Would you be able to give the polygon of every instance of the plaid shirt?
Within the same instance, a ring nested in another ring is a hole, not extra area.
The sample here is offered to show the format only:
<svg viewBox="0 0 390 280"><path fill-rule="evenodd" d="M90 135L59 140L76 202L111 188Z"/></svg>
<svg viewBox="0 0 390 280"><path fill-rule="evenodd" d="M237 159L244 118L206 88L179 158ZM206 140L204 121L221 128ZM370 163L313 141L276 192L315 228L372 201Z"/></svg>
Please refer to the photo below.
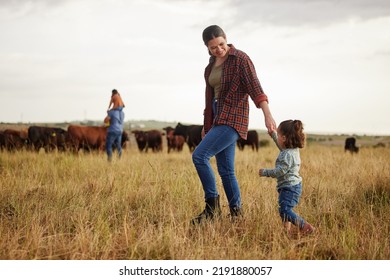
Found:
<svg viewBox="0 0 390 280"><path fill-rule="evenodd" d="M237 131L241 138L246 139L248 130L249 118L249 107L248 96L250 96L258 109L260 107L260 103L264 101L268 102L268 97L264 94L252 62L248 55L241 51L236 49L233 45L229 45L230 49L226 60L223 66L221 81L221 89L218 100L217 107L217 112L215 116L213 114L212 105L214 93L213 89L208 82L212 67L215 61L215 57L211 56L208 66L205 69L204 75L206 83L204 119L204 128L206 133L210 130L213 125L228 125L232 127Z"/></svg>

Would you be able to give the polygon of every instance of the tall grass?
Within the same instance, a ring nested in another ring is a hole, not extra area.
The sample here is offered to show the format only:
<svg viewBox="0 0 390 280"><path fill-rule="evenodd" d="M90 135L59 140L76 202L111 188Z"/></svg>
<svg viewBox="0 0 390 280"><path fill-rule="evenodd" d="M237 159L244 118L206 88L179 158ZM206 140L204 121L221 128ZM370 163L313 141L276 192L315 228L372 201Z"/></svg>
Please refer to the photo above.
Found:
<svg viewBox="0 0 390 280"><path fill-rule="evenodd" d="M121 159L108 163L105 154L34 153L30 152L0 153L0 259L339 259L390 259L389 233L390 215L390 150L385 148L373 149L362 149L358 155L352 155L337 147L309 146L301 151L302 162L303 196L296 211L319 229L313 236L290 239L284 234L278 214L276 180L258 177L257 172L260 167L272 167L278 152L274 147L263 148L257 153L247 149L236 153L236 172L241 188L245 219L233 224L227 219L228 209L220 178L218 184L224 216L221 220L194 227L188 222L204 208L203 192L188 150L178 153L156 153L142 154L133 148L128 149Z"/></svg>

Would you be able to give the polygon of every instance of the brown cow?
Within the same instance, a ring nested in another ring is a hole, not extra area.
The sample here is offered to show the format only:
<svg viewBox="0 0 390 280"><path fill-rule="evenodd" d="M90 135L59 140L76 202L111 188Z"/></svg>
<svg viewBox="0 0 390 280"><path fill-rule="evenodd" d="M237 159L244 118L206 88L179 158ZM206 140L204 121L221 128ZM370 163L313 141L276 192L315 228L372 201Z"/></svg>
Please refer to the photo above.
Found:
<svg viewBox="0 0 390 280"><path fill-rule="evenodd" d="M150 147L154 153L155 152L162 151L162 134L160 131L156 130L145 131L135 130L131 132L135 135L135 137L139 151L141 151L141 153L144 149L146 153Z"/></svg>
<svg viewBox="0 0 390 280"><path fill-rule="evenodd" d="M4 135L4 145L7 150L10 151L20 150L28 146L28 139L26 136L25 130L6 129L3 133Z"/></svg>
<svg viewBox="0 0 390 280"><path fill-rule="evenodd" d="M167 146L168 148L168 152L169 154L171 150L178 151L182 151L184 143L185 143L185 138L181 135L174 135L174 131L175 129L169 126L162 129L166 131Z"/></svg>
<svg viewBox="0 0 390 280"><path fill-rule="evenodd" d="M81 149L88 151L95 150L102 151L105 149L105 145L107 132L108 127L102 126L87 126L73 125L69 125L67 130L70 144L74 151L77 152ZM123 130L122 137L122 147L126 147L126 143L129 139L128 134Z"/></svg>
<svg viewBox="0 0 390 280"><path fill-rule="evenodd" d="M75 152L78 152L81 148L88 151L93 150L104 150L105 143L107 131L107 127L103 126L89 126L69 125L67 130L70 142L70 144Z"/></svg>

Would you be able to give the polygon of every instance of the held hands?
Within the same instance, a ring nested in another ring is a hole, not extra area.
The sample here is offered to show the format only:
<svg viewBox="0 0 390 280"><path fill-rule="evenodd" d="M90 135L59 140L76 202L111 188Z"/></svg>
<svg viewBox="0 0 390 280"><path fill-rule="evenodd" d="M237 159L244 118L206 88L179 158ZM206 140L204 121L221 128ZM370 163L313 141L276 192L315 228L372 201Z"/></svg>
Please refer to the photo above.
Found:
<svg viewBox="0 0 390 280"><path fill-rule="evenodd" d="M275 121L272 116L271 112L269 108L268 103L267 101L262 101L259 105L263 112L265 120L265 125L267 129L269 134L271 135L272 132L277 129L277 126Z"/></svg>
<svg viewBox="0 0 390 280"><path fill-rule="evenodd" d="M271 117L270 118L266 118L265 120L265 124L267 128L268 132L269 135L273 135L271 134L277 130L277 128L276 124L274 120L271 115Z"/></svg>
<svg viewBox="0 0 390 280"><path fill-rule="evenodd" d="M276 137L277 133L277 130L275 129L273 130L272 130L268 132L268 133L270 137L271 135L272 139L274 134Z"/></svg>

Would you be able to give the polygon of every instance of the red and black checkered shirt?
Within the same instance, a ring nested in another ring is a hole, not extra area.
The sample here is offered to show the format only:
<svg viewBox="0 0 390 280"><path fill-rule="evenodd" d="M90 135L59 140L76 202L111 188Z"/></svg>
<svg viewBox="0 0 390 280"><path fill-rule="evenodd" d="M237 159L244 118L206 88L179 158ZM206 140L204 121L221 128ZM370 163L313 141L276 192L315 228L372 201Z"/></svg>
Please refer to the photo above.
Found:
<svg viewBox="0 0 390 280"><path fill-rule="evenodd" d="M215 57L211 55L209 64L205 69L204 75L206 83L204 119L204 128L206 133L210 130L213 125L228 125L232 127L237 131L241 138L246 139L248 130L249 118L249 105L248 96L250 96L258 109L260 107L260 103L264 101L268 102L268 98L263 91L256 73L255 68L251 60L247 54L237 49L233 45L229 45L230 49L226 60L223 65L221 81L221 90L219 94L217 105L217 111L214 117L212 107L214 91L208 82L212 67L215 61Z"/></svg>

